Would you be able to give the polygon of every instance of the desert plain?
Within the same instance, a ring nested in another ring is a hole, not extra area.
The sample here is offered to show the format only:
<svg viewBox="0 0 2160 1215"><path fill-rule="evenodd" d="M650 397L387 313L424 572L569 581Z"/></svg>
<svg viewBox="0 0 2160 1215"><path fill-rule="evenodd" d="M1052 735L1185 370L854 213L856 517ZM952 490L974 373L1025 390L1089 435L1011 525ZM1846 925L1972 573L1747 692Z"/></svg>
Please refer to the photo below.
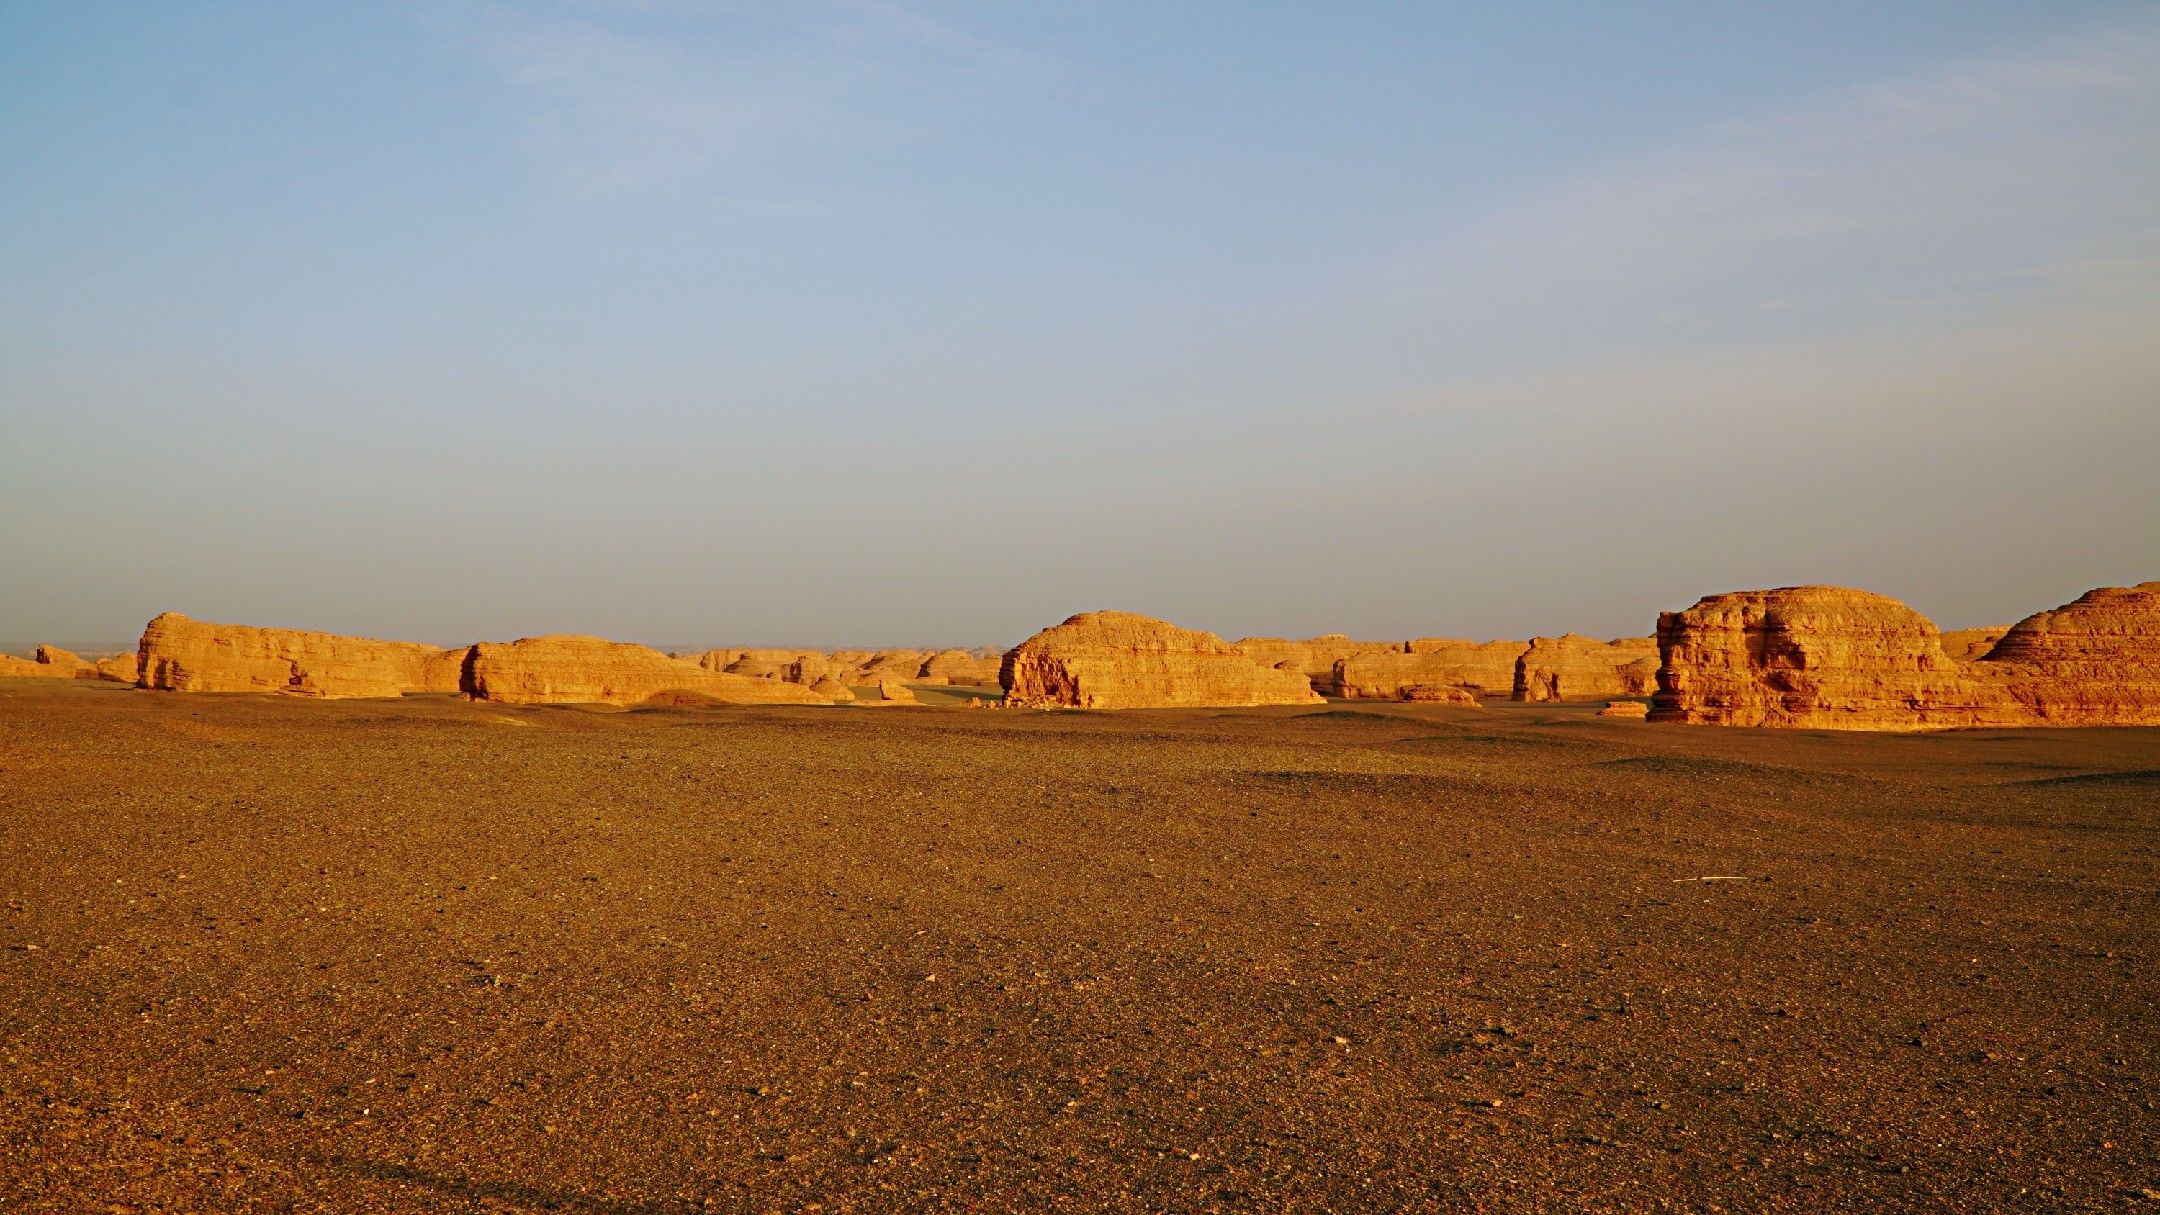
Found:
<svg viewBox="0 0 2160 1215"><path fill-rule="evenodd" d="M2160 730L2108 728L1887 733L1680 728L1598 715L1599 704L1374 702L1113 713L933 712L972 690L919 686L925 710L773 705L613 708L500 704L441 693L366 700L155 694L88 680L0 680L0 1210L33 1212L540 1211L651 1215L715 1211L2160 1211Z"/></svg>

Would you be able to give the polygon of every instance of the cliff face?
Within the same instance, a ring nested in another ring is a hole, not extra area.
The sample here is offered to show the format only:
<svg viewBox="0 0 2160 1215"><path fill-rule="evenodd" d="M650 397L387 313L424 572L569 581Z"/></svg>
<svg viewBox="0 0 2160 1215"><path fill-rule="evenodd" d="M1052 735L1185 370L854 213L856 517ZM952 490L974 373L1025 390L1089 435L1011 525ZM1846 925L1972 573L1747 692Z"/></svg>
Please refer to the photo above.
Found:
<svg viewBox="0 0 2160 1215"><path fill-rule="evenodd" d="M577 635L551 635L505 643L481 643L472 647L464 668L463 691L472 698L509 704L581 703L638 705L667 693L688 693L723 704L825 704L830 699L795 683L713 670L642 646Z"/></svg>
<svg viewBox="0 0 2160 1215"><path fill-rule="evenodd" d="M2098 588L2055 610L2037 613L2011 627L1971 670L2000 687L2001 693L2031 725L2160 725L2160 580L2126 588Z"/></svg>
<svg viewBox="0 0 2160 1215"><path fill-rule="evenodd" d="M1267 637L1248 637L1231 644L1234 650L1264 667L1296 670L1305 675L1314 690L1327 694L1340 694L1334 681L1335 665L1347 658L1362 654L1399 653L1404 649L1402 643L1359 641L1342 634L1328 634L1302 641Z"/></svg>
<svg viewBox="0 0 2160 1215"><path fill-rule="evenodd" d="M1979 726L2160 724L2160 581L2127 588L2099 588L2064 606L2012 625L1978 660L1964 662L1946 652L1932 622L1893 599L1840 587L1797 587L1707 597L1686 611L1661 616L1658 636L1663 660L1651 720L1713 724L1873 730L1917 730Z"/></svg>
<svg viewBox="0 0 2160 1215"><path fill-rule="evenodd" d="M1212 633L1184 630L1159 620L1120 611L1079 614L1028 639L1005 656L999 676L1009 704L1016 707L1139 708L1323 703L1301 671L1276 669L1254 662Z"/></svg>
<svg viewBox="0 0 2160 1215"><path fill-rule="evenodd" d="M1846 588L1805 586L1708 596L1686 611L1661 614L1657 636L1662 658L1650 719L1685 723L1895 731L1995 724L1990 707L1998 698L1942 651L1937 630L1928 619L1892 598Z"/></svg>
<svg viewBox="0 0 2160 1215"><path fill-rule="evenodd" d="M1533 702L1600 699L1645 694L1653 692L1660 661L1655 637L1617 639L1610 643L1568 633L1558 638L1535 638L1516 662L1512 699Z"/></svg>
<svg viewBox="0 0 2160 1215"><path fill-rule="evenodd" d="M1485 642L1422 637L1382 651L1360 651L1339 659L1328 682L1328 690L1342 697L1399 700L1409 688L1461 687L1477 695L1503 696L1512 692L1515 662L1527 647L1526 642L1508 640Z"/></svg>
<svg viewBox="0 0 2160 1215"><path fill-rule="evenodd" d="M177 613L164 613L147 625L138 653L138 686L160 690L214 692L281 692L328 698L393 697L413 691L457 691L456 671L464 652L425 645L318 633L196 621Z"/></svg>

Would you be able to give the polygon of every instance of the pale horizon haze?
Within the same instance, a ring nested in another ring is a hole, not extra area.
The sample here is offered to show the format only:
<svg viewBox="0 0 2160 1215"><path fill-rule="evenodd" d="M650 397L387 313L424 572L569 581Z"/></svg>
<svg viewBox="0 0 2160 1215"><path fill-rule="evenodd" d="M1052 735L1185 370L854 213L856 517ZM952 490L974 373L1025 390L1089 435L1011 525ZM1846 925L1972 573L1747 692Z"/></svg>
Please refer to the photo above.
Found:
<svg viewBox="0 0 2160 1215"><path fill-rule="evenodd" d="M661 644L1008 645L1077 611L1119 607L1232 637L1634 635L1707 593L1823 581L1897 596L1948 629L2010 622L2098 587L2160 578L2160 7L2150 3L1192 5L673 2L0 3L0 639L132 638L153 613L450 644L567 631Z"/></svg>

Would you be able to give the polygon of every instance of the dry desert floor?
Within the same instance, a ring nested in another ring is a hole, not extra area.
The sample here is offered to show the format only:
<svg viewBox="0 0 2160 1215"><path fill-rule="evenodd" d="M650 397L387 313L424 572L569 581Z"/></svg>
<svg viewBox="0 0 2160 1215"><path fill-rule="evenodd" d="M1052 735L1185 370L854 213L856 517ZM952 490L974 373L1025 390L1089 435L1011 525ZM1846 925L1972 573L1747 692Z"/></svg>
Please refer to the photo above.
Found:
<svg viewBox="0 0 2160 1215"><path fill-rule="evenodd" d="M326 703L22 681L0 685L0 1205L8 1212L560 1211L596 1215L758 1211L2160 1211L2160 730L1998 731L1911 737L1715 730L1600 719L1586 706L1368 707L1079 715L862 708L508 709L443 697Z"/></svg>

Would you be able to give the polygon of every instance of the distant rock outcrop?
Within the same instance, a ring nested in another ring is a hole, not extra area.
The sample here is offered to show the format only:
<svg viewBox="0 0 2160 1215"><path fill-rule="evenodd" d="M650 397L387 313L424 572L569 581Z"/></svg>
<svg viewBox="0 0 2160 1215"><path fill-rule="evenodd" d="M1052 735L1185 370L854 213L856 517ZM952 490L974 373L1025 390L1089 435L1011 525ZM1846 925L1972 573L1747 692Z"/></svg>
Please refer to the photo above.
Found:
<svg viewBox="0 0 2160 1215"><path fill-rule="evenodd" d="M1335 682L1335 666L1346 658L1364 654L1402 653L1404 643L1359 641L1336 632L1301 641L1267 637L1247 637L1232 644L1233 649L1261 665L1281 669L1292 667L1304 674L1315 691L1325 694L1341 694Z"/></svg>
<svg viewBox="0 0 2160 1215"><path fill-rule="evenodd" d="M1011 707L1145 708L1323 703L1302 673L1280 670L1255 662L1212 633L1181 629L1165 622L1130 613L1109 611L1078 614L1029 638L1004 657L999 678Z"/></svg>
<svg viewBox="0 0 2160 1215"><path fill-rule="evenodd" d="M1409 702L1437 703L1476 708L1481 706L1480 697L1470 689L1452 685L1409 685L1400 690L1398 699Z"/></svg>
<svg viewBox="0 0 2160 1215"><path fill-rule="evenodd" d="M1649 704L1639 700L1616 700L1609 703L1599 710L1598 716L1640 720L1645 718L1649 711Z"/></svg>
<svg viewBox="0 0 2160 1215"><path fill-rule="evenodd" d="M1477 642L1439 638L1422 638L1403 643L1389 650L1356 652L1338 660L1327 683L1331 693L1350 698L1401 700L1406 687L1461 687L1483 696L1506 696L1513 690L1515 662L1528 646L1522 641Z"/></svg>
<svg viewBox="0 0 2160 1215"><path fill-rule="evenodd" d="M95 667L101 679L133 685L139 681L141 658L139 650L120 653L96 660Z"/></svg>
<svg viewBox="0 0 2160 1215"><path fill-rule="evenodd" d="M280 692L327 698L396 697L408 692L456 691L463 650L446 650L427 645L300 631L195 621L178 613L164 613L148 624L139 647L138 686L160 690L216 692Z"/></svg>
<svg viewBox="0 0 2160 1215"><path fill-rule="evenodd" d="M1969 662L1980 660L2009 630L2009 626L1994 626L1944 632L1940 634L1940 642L1946 655L1956 661Z"/></svg>
<svg viewBox="0 0 2160 1215"><path fill-rule="evenodd" d="M21 678L69 679L75 678L74 669L35 659L27 659L14 655L0 654L0 677Z"/></svg>
<svg viewBox="0 0 2160 1215"><path fill-rule="evenodd" d="M557 634L505 643L483 643L473 646L465 666L462 690L471 698L509 704L581 703L623 705L641 705L661 693L692 692L726 704L829 704L829 700L810 689L780 680L714 670L641 646L594 637Z"/></svg>
<svg viewBox="0 0 2160 1215"><path fill-rule="evenodd" d="M937 652L923 662L919 674L923 682L943 682L951 685L968 686L997 686L1001 662L999 656L984 657L962 650L955 649Z"/></svg>
<svg viewBox="0 0 2160 1215"><path fill-rule="evenodd" d="M1617 639L1609 643L1571 633L1557 638L1536 637L1517 660L1511 697L1518 701L1538 702L1603 699L1653 692L1660 661L1655 637Z"/></svg>

